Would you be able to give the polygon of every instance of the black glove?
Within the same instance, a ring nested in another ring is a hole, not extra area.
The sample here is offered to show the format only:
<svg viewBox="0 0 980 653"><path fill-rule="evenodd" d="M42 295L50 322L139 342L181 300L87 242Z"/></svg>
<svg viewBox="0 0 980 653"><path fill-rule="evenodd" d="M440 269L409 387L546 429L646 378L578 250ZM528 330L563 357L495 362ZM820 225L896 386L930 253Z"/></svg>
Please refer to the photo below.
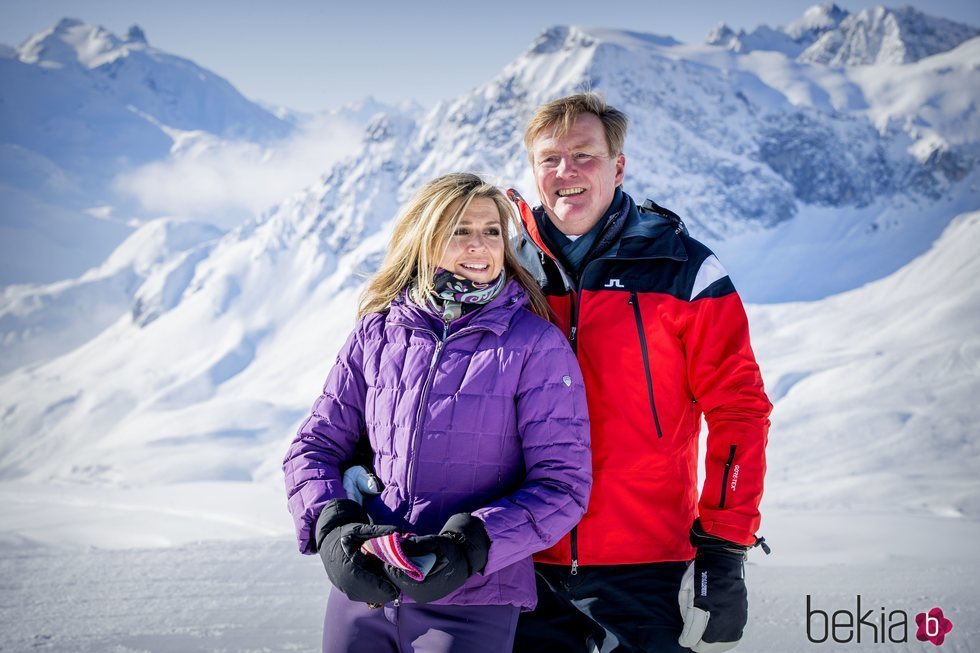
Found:
<svg viewBox="0 0 980 653"><path fill-rule="evenodd" d="M359 550L364 541L398 531L395 527L370 525L368 515L358 503L349 499L333 499L325 505L318 518L315 531L316 546L330 581L353 601L380 604L394 600L398 595L398 590L385 575L382 563L375 557L366 555Z"/></svg>
<svg viewBox="0 0 980 653"><path fill-rule="evenodd" d="M711 653L725 651L735 647L741 638L748 616L747 592L744 580L744 562L748 547L708 535L701 527L699 521L695 521L690 538L692 545L697 546L697 553L682 582L679 600L684 623L684 629L679 639L679 643L699 653Z"/></svg>
<svg viewBox="0 0 980 653"><path fill-rule="evenodd" d="M414 557L432 553L436 555L436 561L424 580L416 581L407 576L404 572L390 565L384 566L388 576L401 591L418 603L425 603L437 600L460 588L472 574L483 570L488 560L490 541L482 522L468 513L460 513L451 517L438 535L415 536L407 538L402 542L402 550L407 556Z"/></svg>

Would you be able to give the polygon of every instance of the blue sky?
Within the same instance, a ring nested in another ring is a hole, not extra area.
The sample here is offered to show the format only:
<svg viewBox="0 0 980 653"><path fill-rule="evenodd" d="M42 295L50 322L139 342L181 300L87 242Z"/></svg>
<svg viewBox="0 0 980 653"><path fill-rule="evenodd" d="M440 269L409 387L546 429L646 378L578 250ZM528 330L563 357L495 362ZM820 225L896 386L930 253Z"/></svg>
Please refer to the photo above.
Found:
<svg viewBox="0 0 980 653"><path fill-rule="evenodd" d="M337 107L370 94L380 100L394 102L411 96L427 107L439 99L454 97L485 81L522 52L542 30L556 23L620 28L669 35L686 42L700 42L709 30L722 21L733 27L751 29L761 23L781 26L798 18L813 0L690 0L675 2L629 0L578 2L519 0L447 3L424 0L335 2L331 0L282 0L278 1L230 0L3 0L0 4L0 43L16 46L33 33L69 16L96 23L122 35L134 22L143 28L151 45L190 59L226 78L248 97L307 111ZM980 26L980 3L975 0L916 0L910 3L928 13ZM837 3L852 12L881 3L868 0L855 0Z"/></svg>

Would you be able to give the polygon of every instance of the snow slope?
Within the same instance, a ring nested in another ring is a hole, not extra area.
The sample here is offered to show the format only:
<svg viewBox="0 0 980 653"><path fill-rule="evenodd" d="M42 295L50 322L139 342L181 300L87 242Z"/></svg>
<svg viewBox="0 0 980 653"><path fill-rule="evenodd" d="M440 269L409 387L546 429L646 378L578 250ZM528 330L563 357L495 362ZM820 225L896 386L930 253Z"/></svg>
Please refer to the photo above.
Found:
<svg viewBox="0 0 980 653"><path fill-rule="evenodd" d="M980 211L958 216L928 252L889 277L819 302L753 306L750 313L754 342L775 407L769 460L767 505L777 509L799 511L828 508L867 511L887 506L889 510L980 520L980 489L975 472L980 456L976 427L980 422L980 411L974 399L980 392L980 335L975 328L980 320L980 263L974 254L980 247Z"/></svg>
<svg viewBox="0 0 980 653"><path fill-rule="evenodd" d="M0 288L0 330L4 335L0 345L0 374L42 360L52 359L86 342L124 315L132 314L136 323L145 323L155 312L172 307L195 263L207 253L207 242L218 238L223 232L210 225L171 219L161 219L150 222L135 230L104 262L77 278L42 286L12 285ZM144 283L151 274L154 279L144 287Z"/></svg>

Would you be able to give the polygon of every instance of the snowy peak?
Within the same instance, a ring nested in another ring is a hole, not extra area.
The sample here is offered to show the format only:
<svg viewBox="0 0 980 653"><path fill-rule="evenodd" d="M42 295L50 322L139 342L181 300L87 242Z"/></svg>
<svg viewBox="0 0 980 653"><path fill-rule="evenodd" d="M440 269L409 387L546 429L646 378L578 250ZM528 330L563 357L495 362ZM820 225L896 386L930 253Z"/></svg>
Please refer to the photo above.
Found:
<svg viewBox="0 0 980 653"><path fill-rule="evenodd" d="M147 44L145 33L138 25L132 25L127 32L126 42Z"/></svg>
<svg viewBox="0 0 980 653"><path fill-rule="evenodd" d="M668 36L614 29L577 26L556 25L547 29L533 42L522 58L526 59L533 58L538 55L544 56L562 52L568 53L604 44L616 45L628 48L642 47L646 45L672 46L679 45L678 41Z"/></svg>
<svg viewBox="0 0 980 653"><path fill-rule="evenodd" d="M17 93L5 99L15 105L46 106L49 113L65 103L57 100L52 106L44 96L56 96L66 88L77 87L77 106L96 106L102 114L114 110L140 116L157 130L159 125L188 131L201 130L224 137L262 140L281 137L289 134L290 126L243 96L227 81L193 62L150 46L142 29L134 24L123 39L101 26L94 26L73 18L64 18L55 25L28 38L17 50L16 60L28 66L27 70L5 72L17 86ZM68 77L53 78L36 73L57 70ZM97 96L85 99L81 94Z"/></svg>
<svg viewBox="0 0 980 653"><path fill-rule="evenodd" d="M45 68L64 68L78 65L91 69L111 62L120 57L128 55L133 49L144 49L148 46L145 35L138 27L131 28L126 40L122 40L101 26L90 26L75 18L64 18L51 28L42 31L34 35L18 48L18 59L24 63L40 65ZM138 33L132 33L134 28Z"/></svg>
<svg viewBox="0 0 980 653"><path fill-rule="evenodd" d="M558 25L547 29L532 43L525 56L546 55L583 46L592 45L592 39L576 28L562 25Z"/></svg>
<svg viewBox="0 0 980 653"><path fill-rule="evenodd" d="M839 7L835 4L820 4L812 6L805 11L802 17L785 28L784 32L792 39L797 42L812 42L825 32L838 28L843 20L849 16L849 12Z"/></svg>
<svg viewBox="0 0 980 653"><path fill-rule="evenodd" d="M821 4L812 6L806 10L801 18L784 28L772 28L766 25L759 26L751 32L740 30L736 32L723 22L706 36L705 42L710 45L719 45L737 52L746 52L760 50L769 50L782 52L794 58L816 41L826 32L836 30L850 13L834 4Z"/></svg>
<svg viewBox="0 0 980 653"><path fill-rule="evenodd" d="M940 18L928 16L908 6L893 10L881 6L861 11L842 20L838 29L828 31L798 57L800 61L836 65L902 64L914 62L926 57L948 51L968 40L980 35L980 29Z"/></svg>
<svg viewBox="0 0 980 653"><path fill-rule="evenodd" d="M980 34L980 29L941 18L929 16L908 6L897 9L891 9L880 6L852 14L834 4L820 4L808 8L801 18L787 26L774 29L763 24L750 32L736 31L722 23L707 35L706 44L722 46L737 52L764 51L778 51L803 62L840 66L911 63L932 55L947 51Z"/></svg>

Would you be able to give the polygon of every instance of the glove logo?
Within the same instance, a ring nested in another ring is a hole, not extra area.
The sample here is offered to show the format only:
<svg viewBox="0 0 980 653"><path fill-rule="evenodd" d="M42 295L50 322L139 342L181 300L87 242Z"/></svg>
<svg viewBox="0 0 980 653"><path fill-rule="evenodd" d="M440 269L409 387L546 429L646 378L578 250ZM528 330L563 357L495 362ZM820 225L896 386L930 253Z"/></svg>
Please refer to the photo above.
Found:
<svg viewBox="0 0 980 653"><path fill-rule="evenodd" d="M946 635L952 630L953 626L952 621L945 617L940 607L934 607L927 613L923 612L916 615L915 621L918 626L916 637L917 640L924 642L928 641L937 646L941 646L944 642Z"/></svg>
<svg viewBox="0 0 980 653"><path fill-rule="evenodd" d="M700 596L705 597L708 593L708 575L707 571L703 571L701 575Z"/></svg>

